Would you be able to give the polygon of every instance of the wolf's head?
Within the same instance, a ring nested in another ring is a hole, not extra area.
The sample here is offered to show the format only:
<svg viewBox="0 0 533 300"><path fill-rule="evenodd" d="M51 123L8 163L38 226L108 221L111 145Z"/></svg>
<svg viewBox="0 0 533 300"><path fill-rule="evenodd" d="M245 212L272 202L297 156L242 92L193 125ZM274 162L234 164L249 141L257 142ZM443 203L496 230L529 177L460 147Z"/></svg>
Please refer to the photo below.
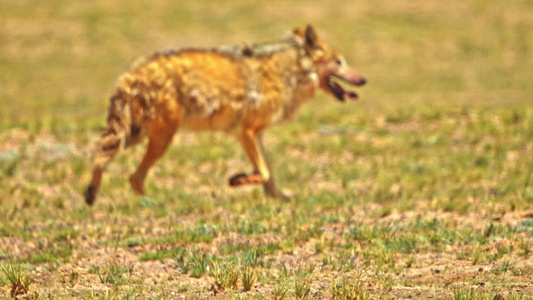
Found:
<svg viewBox="0 0 533 300"><path fill-rule="evenodd" d="M362 86L367 82L366 78L350 67L347 64L343 56L335 50L323 42L319 37L316 31L312 25L308 25L304 32L299 29L294 29L294 34L301 39L306 53L313 63L318 79L320 88L331 94L340 101L344 101L346 97L355 99L359 96L353 91L346 91L336 80L340 80L355 86Z"/></svg>

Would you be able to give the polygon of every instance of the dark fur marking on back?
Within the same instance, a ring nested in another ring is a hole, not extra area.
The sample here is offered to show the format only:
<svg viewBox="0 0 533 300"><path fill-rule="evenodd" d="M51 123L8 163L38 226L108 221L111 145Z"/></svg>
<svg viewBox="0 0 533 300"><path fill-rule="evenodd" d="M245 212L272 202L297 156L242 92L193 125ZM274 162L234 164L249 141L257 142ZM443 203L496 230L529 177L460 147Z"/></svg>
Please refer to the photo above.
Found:
<svg viewBox="0 0 533 300"><path fill-rule="evenodd" d="M234 59L245 57L261 57L273 55L273 54L284 51L294 46L294 43L287 41L281 41L283 42L267 43L248 45L247 44L230 46L226 45L212 48L184 48L178 49L168 48L159 50L153 53L148 59L150 61L161 57L165 57L169 58L175 56L185 53L191 52L200 53L216 53Z"/></svg>

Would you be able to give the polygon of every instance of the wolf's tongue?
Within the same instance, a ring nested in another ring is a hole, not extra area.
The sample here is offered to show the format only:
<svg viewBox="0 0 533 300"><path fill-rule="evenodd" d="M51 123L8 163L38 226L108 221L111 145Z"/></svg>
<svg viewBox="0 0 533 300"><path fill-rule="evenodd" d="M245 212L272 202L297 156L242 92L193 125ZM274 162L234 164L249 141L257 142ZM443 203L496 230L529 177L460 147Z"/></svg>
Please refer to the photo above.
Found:
<svg viewBox="0 0 533 300"><path fill-rule="evenodd" d="M349 91L351 92L347 92L346 95L349 95L347 96L353 99L357 99L358 97L358 96L355 92Z"/></svg>
<svg viewBox="0 0 533 300"><path fill-rule="evenodd" d="M331 83L336 91L336 93L340 94L342 97L342 95L346 95L351 98L353 99L357 99L358 97L358 96L355 92L351 91L348 91L348 92L343 89L341 85L334 81L331 82Z"/></svg>

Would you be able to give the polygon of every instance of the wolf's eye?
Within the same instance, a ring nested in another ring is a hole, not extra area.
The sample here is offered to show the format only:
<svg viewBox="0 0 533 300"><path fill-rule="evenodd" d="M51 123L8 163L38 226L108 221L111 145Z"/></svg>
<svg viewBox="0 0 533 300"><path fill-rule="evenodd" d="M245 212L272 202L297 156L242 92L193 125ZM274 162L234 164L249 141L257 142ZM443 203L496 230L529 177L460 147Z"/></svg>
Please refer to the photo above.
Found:
<svg viewBox="0 0 533 300"><path fill-rule="evenodd" d="M343 61L339 59L336 61L337 65L342 66L343 65Z"/></svg>

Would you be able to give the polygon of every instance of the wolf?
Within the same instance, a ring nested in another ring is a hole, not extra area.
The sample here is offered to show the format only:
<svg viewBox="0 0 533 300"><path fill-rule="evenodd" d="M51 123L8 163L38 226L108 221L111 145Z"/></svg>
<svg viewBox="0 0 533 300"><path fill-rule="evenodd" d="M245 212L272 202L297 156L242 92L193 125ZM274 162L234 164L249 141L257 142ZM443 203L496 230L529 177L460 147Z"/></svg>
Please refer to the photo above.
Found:
<svg viewBox="0 0 533 300"><path fill-rule="evenodd" d="M253 172L236 174L229 179L229 186L238 186L250 184L262 184L266 195L289 200L287 196L276 187L270 164L265 155L265 149L262 142L262 133L270 126L293 118L302 104L310 100L319 88L341 101L359 98L355 92L345 90L339 82L354 86L363 86L368 80L346 64L345 57L322 41L313 25L307 25L304 30L297 28L283 40L273 43L219 47L202 49L192 48L159 51L134 63L130 70L119 77L116 87L110 98L106 129L98 144L94 158L92 179L85 193L85 202L90 205L94 203L101 183L103 171L120 149L130 147L148 138L147 150L141 162L129 179L132 189L139 194L144 194L143 184L149 170L164 153L178 129L223 131L233 135L243 148L253 167Z"/></svg>

